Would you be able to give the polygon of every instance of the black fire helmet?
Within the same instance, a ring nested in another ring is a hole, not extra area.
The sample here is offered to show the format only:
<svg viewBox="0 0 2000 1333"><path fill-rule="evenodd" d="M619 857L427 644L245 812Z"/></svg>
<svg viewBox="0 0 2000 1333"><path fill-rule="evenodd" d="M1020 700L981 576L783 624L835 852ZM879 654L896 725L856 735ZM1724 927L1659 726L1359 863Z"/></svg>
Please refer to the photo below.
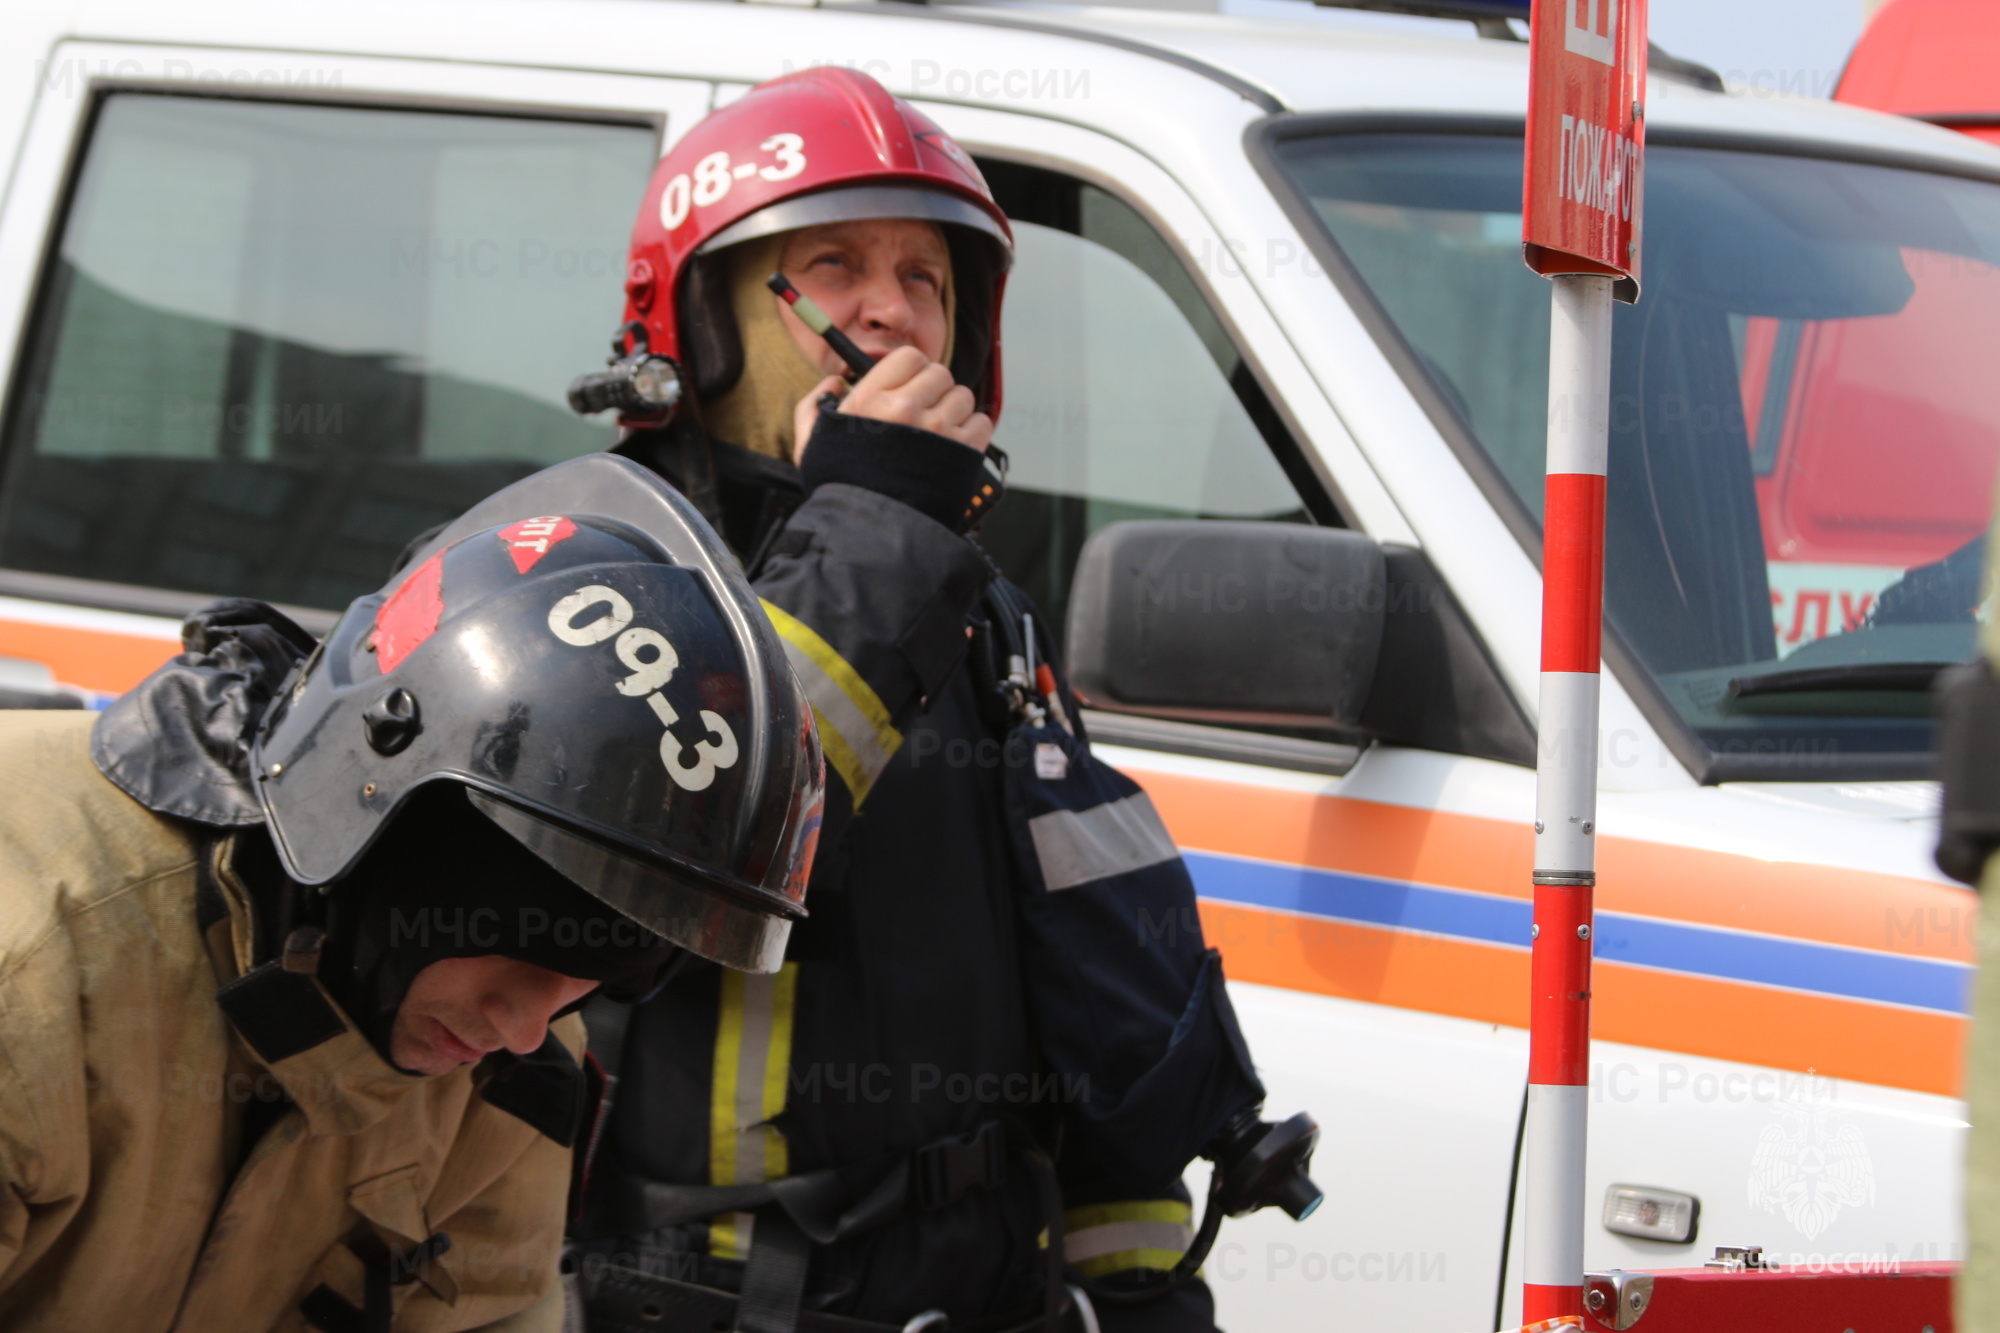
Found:
<svg viewBox="0 0 2000 1333"><path fill-rule="evenodd" d="M290 877L331 894L416 791L441 782L461 785L474 808L584 890L660 938L730 967L771 973L781 965L790 922L800 917L821 815L824 771L814 723L775 632L722 540L682 497L642 466L598 453L549 468L495 494L438 534L377 594L356 601L284 688L258 730L251 770L279 854Z"/></svg>

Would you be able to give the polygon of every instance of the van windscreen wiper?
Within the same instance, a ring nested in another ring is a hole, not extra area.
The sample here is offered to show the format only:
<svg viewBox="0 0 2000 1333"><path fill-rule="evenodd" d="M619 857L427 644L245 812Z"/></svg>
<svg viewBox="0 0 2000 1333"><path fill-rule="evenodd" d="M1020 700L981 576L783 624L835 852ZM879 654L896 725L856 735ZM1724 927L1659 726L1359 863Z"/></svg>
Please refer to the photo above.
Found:
<svg viewBox="0 0 2000 1333"><path fill-rule="evenodd" d="M1956 664L1944 662L1863 662L1833 666L1785 670L1731 678L1726 695L1731 699L1820 692L1928 693L1938 674Z"/></svg>

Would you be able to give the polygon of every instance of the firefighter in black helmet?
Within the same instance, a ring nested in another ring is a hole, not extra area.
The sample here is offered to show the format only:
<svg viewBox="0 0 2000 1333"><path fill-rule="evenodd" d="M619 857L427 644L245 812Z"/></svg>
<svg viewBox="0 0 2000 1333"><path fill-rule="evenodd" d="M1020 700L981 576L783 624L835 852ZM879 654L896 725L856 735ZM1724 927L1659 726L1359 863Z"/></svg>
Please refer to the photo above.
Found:
<svg viewBox="0 0 2000 1333"><path fill-rule="evenodd" d="M1301 1212L1317 1198L1297 1169L1312 1145L1309 1123L1275 1138L1214 955L1194 929L1143 937L1139 920L1192 922L1192 882L1143 792L1092 758L1048 635L967 535L1000 496L998 316L1012 233L969 157L921 114L861 73L820 67L762 84L689 131L658 167L635 229L618 363L572 389L575 406L617 405L628 431L617 451L657 468L689 494L743 556L819 720L829 768L828 815L808 920L794 934L780 973L750 978L691 966L646 1004L588 1008L592 1050L618 1081L584 1194L577 1266L590 1332L924 1328L1212 1330L1212 1301L1194 1272L1203 1251L1179 1177L1198 1152L1228 1158L1226 1212L1280 1199Z"/></svg>
<svg viewBox="0 0 2000 1333"><path fill-rule="evenodd" d="M356 602L320 644L261 603L221 602L189 618L184 653L102 714L0 715L0 765L12 794L0 814L0 1320L9 1329L560 1329L559 1253L572 1160L589 1112L576 1007L593 992L634 1000L656 989L679 957L751 969L776 967L801 905L821 808L821 763L812 721L774 635L726 551L677 494L635 464L601 455L554 468L502 492L437 537L381 593Z"/></svg>

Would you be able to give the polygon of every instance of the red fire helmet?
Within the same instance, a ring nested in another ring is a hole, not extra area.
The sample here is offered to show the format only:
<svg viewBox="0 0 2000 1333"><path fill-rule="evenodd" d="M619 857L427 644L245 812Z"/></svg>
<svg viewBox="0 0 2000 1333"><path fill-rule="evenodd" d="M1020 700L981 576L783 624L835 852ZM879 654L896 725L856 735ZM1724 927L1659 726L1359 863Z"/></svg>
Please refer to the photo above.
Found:
<svg viewBox="0 0 2000 1333"><path fill-rule="evenodd" d="M928 118L861 71L815 66L761 84L699 123L659 162L644 197L629 248L623 347L641 329L650 351L677 361L697 390L715 369L699 363L719 357L685 326L715 318L714 303L728 304L718 284L692 283L708 258L736 243L769 234L828 222L880 218L916 218L943 224L959 280L959 334L952 367L956 378L972 387L984 410L997 418L1001 400L999 298L1013 246L1010 226L971 157ZM990 295L964 280L967 258L991 275Z"/></svg>

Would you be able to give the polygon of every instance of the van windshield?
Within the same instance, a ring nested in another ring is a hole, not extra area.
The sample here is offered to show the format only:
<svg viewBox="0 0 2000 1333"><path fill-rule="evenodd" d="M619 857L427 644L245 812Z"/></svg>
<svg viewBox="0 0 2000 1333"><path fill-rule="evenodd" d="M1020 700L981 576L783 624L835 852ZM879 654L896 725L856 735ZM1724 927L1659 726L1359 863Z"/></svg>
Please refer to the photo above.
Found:
<svg viewBox="0 0 2000 1333"><path fill-rule="evenodd" d="M1982 581L2000 441L2000 187L1911 169L1711 148L1655 145L1648 149L1643 300L1616 308L1607 513L1606 620L1716 760L1711 776L1915 776L1930 741L1927 688L1940 666L1973 658L1989 607ZM1517 136L1370 132L1293 138L1277 145L1277 159L1460 421L1537 523L1542 503L1549 290L1520 260L1522 145Z"/></svg>

